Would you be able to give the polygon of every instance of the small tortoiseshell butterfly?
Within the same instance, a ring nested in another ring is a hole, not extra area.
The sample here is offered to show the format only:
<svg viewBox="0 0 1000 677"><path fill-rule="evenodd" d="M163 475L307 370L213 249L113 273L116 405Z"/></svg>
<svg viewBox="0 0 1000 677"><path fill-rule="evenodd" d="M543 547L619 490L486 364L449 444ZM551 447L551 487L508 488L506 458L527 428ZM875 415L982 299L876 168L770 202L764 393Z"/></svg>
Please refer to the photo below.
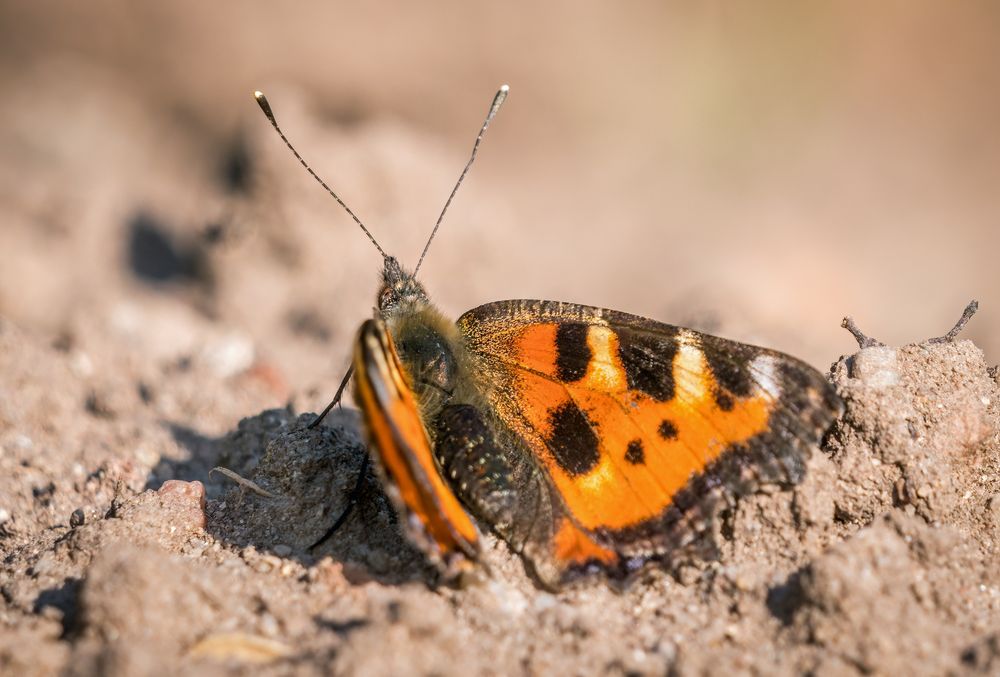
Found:
<svg viewBox="0 0 1000 677"><path fill-rule="evenodd" d="M351 210L309 168L282 133L263 94L254 97L294 155L351 215L385 258L375 317L362 323L354 350L355 401L361 410L375 466L411 537L446 574L481 552L477 522L493 530L521 555L542 584L555 589L580 573L602 570L613 576L625 576L650 559L666 559L699 541L720 505L765 483L795 484L803 478L806 458L842 408L832 386L818 371L791 356L620 312L569 303L528 300L499 301L474 308L453 323L432 304L415 275L450 203L475 158L480 140L508 93L505 85L496 95L466 165L412 274L386 254Z"/></svg>

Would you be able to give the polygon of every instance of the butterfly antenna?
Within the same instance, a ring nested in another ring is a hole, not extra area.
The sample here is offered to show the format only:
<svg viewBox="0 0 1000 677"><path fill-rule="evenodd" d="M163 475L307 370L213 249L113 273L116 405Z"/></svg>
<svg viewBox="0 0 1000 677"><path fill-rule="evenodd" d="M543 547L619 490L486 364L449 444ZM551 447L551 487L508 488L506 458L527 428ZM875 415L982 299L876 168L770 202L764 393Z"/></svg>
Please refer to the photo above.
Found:
<svg viewBox="0 0 1000 677"><path fill-rule="evenodd" d="M451 203L476 157L478 149L487 129L507 97L510 87L504 83L499 89L493 99L492 103L474 144L468 161L460 175L443 208L424 247L413 274L418 272L434 238Z"/></svg>
<svg viewBox="0 0 1000 677"><path fill-rule="evenodd" d="M254 91L254 98L269 121L282 140L299 162L307 171L337 202L353 219L384 258L388 258L387 254L377 242L371 233L356 215L335 192L313 170L297 151L282 131L264 94L259 91Z"/></svg>

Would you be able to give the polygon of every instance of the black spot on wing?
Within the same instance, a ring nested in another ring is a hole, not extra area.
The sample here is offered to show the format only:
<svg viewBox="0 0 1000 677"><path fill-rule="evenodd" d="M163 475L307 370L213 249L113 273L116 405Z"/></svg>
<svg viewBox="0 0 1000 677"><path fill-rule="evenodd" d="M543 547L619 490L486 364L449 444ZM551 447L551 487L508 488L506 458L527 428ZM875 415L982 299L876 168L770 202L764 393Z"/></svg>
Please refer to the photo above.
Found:
<svg viewBox="0 0 1000 677"><path fill-rule="evenodd" d="M717 384L733 395L741 398L749 396L753 392L754 380L750 366L751 362L761 353L760 349L751 346L706 336L702 336L702 353ZM718 401L719 393L715 396L721 408L726 408Z"/></svg>
<svg viewBox="0 0 1000 677"><path fill-rule="evenodd" d="M658 428L658 432L661 438L668 441L676 439L678 435L678 431L675 425L669 419L663 419Z"/></svg>
<svg viewBox="0 0 1000 677"><path fill-rule="evenodd" d="M558 325L556 335L556 377L565 382L574 382L580 380L585 375L592 356L592 352L587 342L588 325L580 323L566 323Z"/></svg>
<svg viewBox="0 0 1000 677"><path fill-rule="evenodd" d="M628 387L646 394L658 401L669 401L674 397L675 387L673 375L673 361L678 349L677 342L674 334L654 334L640 331L618 330L619 356L625 372Z"/></svg>
<svg viewBox="0 0 1000 677"><path fill-rule="evenodd" d="M600 458L599 441L590 421L574 402L567 401L552 411L550 415L551 432L546 443L558 465L568 474L574 476L586 474L596 467Z"/></svg>
<svg viewBox="0 0 1000 677"><path fill-rule="evenodd" d="M639 465L645 463L644 447L642 441L639 439L634 439L628 443L625 458L627 462L633 465Z"/></svg>
<svg viewBox="0 0 1000 677"><path fill-rule="evenodd" d="M735 405L733 398L725 391L717 388L713 394L716 404L721 411L731 411Z"/></svg>

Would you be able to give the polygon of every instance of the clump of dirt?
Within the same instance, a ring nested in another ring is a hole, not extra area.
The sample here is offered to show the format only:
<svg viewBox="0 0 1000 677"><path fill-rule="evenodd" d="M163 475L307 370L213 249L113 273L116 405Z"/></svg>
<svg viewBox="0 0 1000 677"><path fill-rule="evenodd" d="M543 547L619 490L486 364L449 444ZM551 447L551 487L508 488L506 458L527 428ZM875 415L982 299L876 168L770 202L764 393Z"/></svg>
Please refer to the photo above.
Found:
<svg viewBox="0 0 1000 677"><path fill-rule="evenodd" d="M1000 387L979 349L969 341L867 347L834 363L831 376L847 408L810 464L805 482L790 490L768 487L720 515L720 558L667 571L653 566L622 589L595 578L555 594L539 589L503 542L487 535L483 565L459 587L436 587L432 570L402 536L389 503L366 467L355 411L337 409L322 425L310 430L314 415L269 409L215 438L163 424L124 424L116 414L134 394L122 382L102 385L104 406L95 408L89 388L68 385L79 358L3 323L0 327L3 403L0 544L2 551L0 670L10 674L155 674L195 670L220 674L252 668L268 673L455 674L563 673L695 674L757 671L771 673L994 673L1000 662ZM168 440L187 451L155 459L137 453L125 461L116 450L123 444L139 447ZM186 390L183 374L161 379L159 397L197 403L208 394ZM339 531L312 548L346 508L352 494L357 500ZM210 468L225 466L254 483L236 483ZM66 429L77 433L73 455L63 442ZM72 463L96 464L96 471L76 471Z"/></svg>

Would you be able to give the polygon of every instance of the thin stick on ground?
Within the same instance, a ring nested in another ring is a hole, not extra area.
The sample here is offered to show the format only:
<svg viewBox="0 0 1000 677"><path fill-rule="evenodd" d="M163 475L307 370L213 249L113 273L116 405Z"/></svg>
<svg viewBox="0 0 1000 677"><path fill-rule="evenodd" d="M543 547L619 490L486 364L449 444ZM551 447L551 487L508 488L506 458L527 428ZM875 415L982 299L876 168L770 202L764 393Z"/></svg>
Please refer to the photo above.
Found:
<svg viewBox="0 0 1000 677"><path fill-rule="evenodd" d="M218 472L229 479L261 496L268 498L279 498L281 497L264 489L254 482L241 476L235 472L227 468L221 467L213 467L208 474L210 477L213 472Z"/></svg>
<svg viewBox="0 0 1000 677"><path fill-rule="evenodd" d="M978 301L972 300L965 308L961 317L951 330L947 332L944 336L930 339L926 342L931 343L942 343L954 341L960 332L962 331L969 321L978 310Z"/></svg>
<svg viewBox="0 0 1000 677"><path fill-rule="evenodd" d="M927 339L926 343L936 344L953 342L965 327L978 310L978 301L972 300L965 308L959 320L945 335L939 337ZM846 329L853 335L861 349L884 346L885 344L863 333L851 317L847 316L842 321L841 326Z"/></svg>
<svg viewBox="0 0 1000 677"><path fill-rule="evenodd" d="M874 347L885 346L885 344L875 339L864 334L856 324L852 317L848 316L843 318L841 326L849 331L854 337L861 349Z"/></svg>

